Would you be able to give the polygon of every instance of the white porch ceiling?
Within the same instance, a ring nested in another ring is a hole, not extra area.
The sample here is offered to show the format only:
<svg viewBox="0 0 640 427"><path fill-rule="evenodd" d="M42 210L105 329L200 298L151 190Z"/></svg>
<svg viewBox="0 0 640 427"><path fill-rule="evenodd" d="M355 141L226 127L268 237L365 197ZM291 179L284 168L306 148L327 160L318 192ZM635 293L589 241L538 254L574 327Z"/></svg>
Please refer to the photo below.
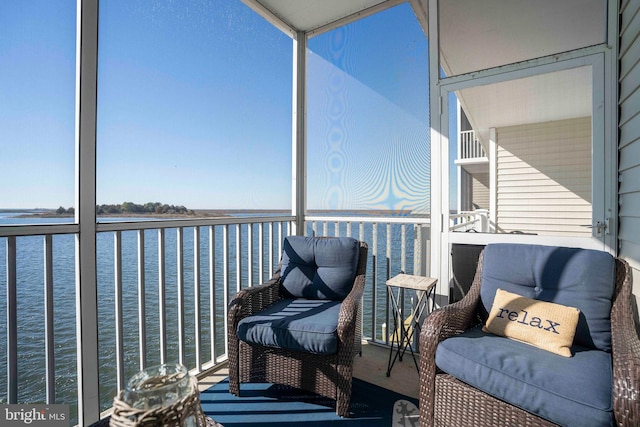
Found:
<svg viewBox="0 0 640 427"><path fill-rule="evenodd" d="M577 48L603 43L606 18L606 0L600 0L452 0L439 1L441 63L447 75L456 75L564 52Z"/></svg>
<svg viewBox="0 0 640 427"><path fill-rule="evenodd" d="M441 64L447 76L458 75L542 57L603 43L606 33L606 0L482 0L447 0L440 2L440 30ZM592 108L591 83L591 71L589 67L581 68L472 88L458 92L458 97L481 141L487 142L489 129L528 123L536 123L590 116Z"/></svg>
<svg viewBox="0 0 640 427"><path fill-rule="evenodd" d="M244 0L246 4L256 3L268 10L295 31L301 31L306 32L311 31L360 12L387 1L388 0Z"/></svg>
<svg viewBox="0 0 640 427"><path fill-rule="evenodd" d="M440 27L441 65L447 75L456 75L559 53L574 49L602 43L606 34L606 0L440 0ZM527 123L535 123L590 115L592 97L584 95L585 84L591 77L588 68L574 72L559 73L473 88L460 94L460 99L473 126L484 134L488 128ZM399 4L403 0L242 0L281 28L313 34L315 30L330 27L334 23L348 23L376 11ZM411 0L415 9L418 3L423 9L427 0ZM527 100L525 105L514 108L514 99ZM419 21L424 25L426 21L423 16Z"/></svg>
<svg viewBox="0 0 640 427"><path fill-rule="evenodd" d="M488 141L490 128L497 128L534 123L538 123L592 116L592 75L590 66L571 69L483 86L474 87L458 92L458 96L480 141L484 144Z"/></svg>

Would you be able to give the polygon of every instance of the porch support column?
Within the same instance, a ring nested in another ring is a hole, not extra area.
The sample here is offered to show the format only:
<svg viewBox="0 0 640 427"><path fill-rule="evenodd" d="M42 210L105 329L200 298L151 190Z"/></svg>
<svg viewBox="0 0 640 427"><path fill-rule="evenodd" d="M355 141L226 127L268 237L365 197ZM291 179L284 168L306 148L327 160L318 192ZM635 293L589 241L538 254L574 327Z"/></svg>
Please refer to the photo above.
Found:
<svg viewBox="0 0 640 427"><path fill-rule="evenodd" d="M79 226L79 232L76 236L75 248L76 254L76 317L79 426L87 426L100 419L98 343L96 251L96 133L98 34L98 18L99 0L78 0L77 5L76 86L76 133L75 137L76 163L75 220Z"/></svg>
<svg viewBox="0 0 640 427"><path fill-rule="evenodd" d="M468 175L461 165L456 166L457 180L457 214L464 210L471 210L470 207L473 200L471 193L470 185L471 183ZM461 139L462 124L461 117L462 119L461 106L459 100L456 96L456 109L457 115L456 119L457 139L457 147L458 159L462 159L462 137ZM463 188L465 192L463 195ZM466 181L463 183L463 179Z"/></svg>
<svg viewBox="0 0 640 427"><path fill-rule="evenodd" d="M297 217L292 231L293 235L304 235L304 219L306 215L306 95L306 60L307 38L305 32L297 31L293 41L293 86L292 145L292 216Z"/></svg>
<svg viewBox="0 0 640 427"><path fill-rule="evenodd" d="M497 175L497 171L498 167L497 162L497 139L496 128L490 128L489 132L489 159L490 203L489 210L490 232L495 233L497 229L497 192L498 188Z"/></svg>
<svg viewBox="0 0 640 427"><path fill-rule="evenodd" d="M436 290L436 304L440 304L445 301L448 294L448 268L448 231L445 227L445 215L448 220L448 212L445 213L445 206L448 206L448 151L446 146L448 139L443 136L443 125L446 121L441 119L447 114L443 109L443 101L439 85L439 44L438 21L438 0L428 0L428 29L429 51L429 88L430 98L429 103L431 130L430 136L431 146L431 167L430 194L431 200L430 227L431 251L429 276L439 278Z"/></svg>

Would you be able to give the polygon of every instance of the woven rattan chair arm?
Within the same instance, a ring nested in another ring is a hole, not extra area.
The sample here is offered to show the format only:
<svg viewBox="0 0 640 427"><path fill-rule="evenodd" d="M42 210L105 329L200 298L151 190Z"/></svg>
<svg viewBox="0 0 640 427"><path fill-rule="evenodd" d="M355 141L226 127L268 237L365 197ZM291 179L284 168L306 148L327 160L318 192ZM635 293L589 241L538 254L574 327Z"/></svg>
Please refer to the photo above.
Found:
<svg viewBox="0 0 640 427"><path fill-rule="evenodd" d="M349 342L353 341L357 323L357 317L364 292L365 284L366 267L368 254L368 245L361 241L359 251L359 259L353 286L350 292L343 301L339 315L339 319L337 332L339 341L344 342Z"/></svg>
<svg viewBox="0 0 640 427"><path fill-rule="evenodd" d="M635 330L617 333L618 337L616 347L613 351L613 389L614 411L617 426L623 427L640 426L640 342Z"/></svg>
<svg viewBox="0 0 640 427"><path fill-rule="evenodd" d="M433 426L435 379L438 371L435 361L435 355L438 344L445 339L458 334L478 323L478 318L477 308L479 304L479 282L474 284L467 295L459 302L444 307L432 313L426 317L421 328L419 346L420 344L420 423L421 427Z"/></svg>
<svg viewBox="0 0 640 427"><path fill-rule="evenodd" d="M229 304L229 310L228 317L230 329L235 330L239 321L243 318L254 314L258 312L277 301L281 298L279 290L280 284L279 277L275 277L263 284L245 289L239 292L234 296Z"/></svg>
<svg viewBox="0 0 640 427"><path fill-rule="evenodd" d="M447 305L435 311L425 318L420 331L420 347L421 361L429 363L435 363L435 351L438 343L445 339L458 334L476 325L479 320L478 308L480 303L480 290L482 270L482 264L483 254L481 254L479 260L475 278L469 291L461 300L453 304Z"/></svg>
<svg viewBox="0 0 640 427"><path fill-rule="evenodd" d="M364 275L360 275L356 279L353 287L351 291L343 301L340 309L338 326L337 330L339 341L345 342L353 340L357 319L357 315L364 291L364 287L365 279Z"/></svg>
<svg viewBox="0 0 640 427"><path fill-rule="evenodd" d="M631 273L628 262L617 258L616 279L616 294L613 304L611 314L612 347L613 367L613 389L614 411L617 426L640 426L640 341L636 331L631 302Z"/></svg>
<svg viewBox="0 0 640 427"><path fill-rule="evenodd" d="M435 358L435 350L437 346L442 340L461 333L477 324L478 315L477 312L477 306L478 300L463 300L447 306L435 311L425 318L420 331L420 350L421 358L427 355L426 359L429 359L431 354ZM461 304L466 301L468 304Z"/></svg>
<svg viewBox="0 0 640 427"><path fill-rule="evenodd" d="M239 340L237 336L237 330L239 322L244 318L258 312L269 305L277 301L280 297L279 286L280 288L280 276L278 271L272 279L264 284L244 289L235 295L229 303L227 316L228 324L227 340L228 344L229 374L229 390L232 395L239 396L240 370Z"/></svg>
<svg viewBox="0 0 640 427"><path fill-rule="evenodd" d="M421 349L423 343L426 344L430 342L435 346L441 341L447 338L458 334L478 324L479 320L479 316L478 309L480 301L480 285L479 274L477 274L473 284L468 293L463 299L453 304L447 305L427 316L422 324L420 337ZM481 264L479 264L478 271L480 272L481 268Z"/></svg>
<svg viewBox="0 0 640 427"><path fill-rule="evenodd" d="M438 344L445 339L458 334L478 324L479 320L478 308L480 303L480 293L482 262L482 253L479 260L475 278L469 291L461 300L453 304L447 305L435 311L426 317L421 327L419 344L420 348L420 388L419 392L420 406L420 427L433 426L434 406L435 380L438 369L435 362L435 355Z"/></svg>

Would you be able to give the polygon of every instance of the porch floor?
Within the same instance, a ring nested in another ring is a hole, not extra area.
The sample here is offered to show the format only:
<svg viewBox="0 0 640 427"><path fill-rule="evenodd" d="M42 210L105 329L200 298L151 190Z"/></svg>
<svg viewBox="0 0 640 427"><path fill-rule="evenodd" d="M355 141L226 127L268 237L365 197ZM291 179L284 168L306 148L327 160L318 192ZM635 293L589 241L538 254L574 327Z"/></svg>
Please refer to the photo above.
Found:
<svg viewBox="0 0 640 427"><path fill-rule="evenodd" d="M389 357L389 348L379 345L363 343L362 350L362 357L356 357L354 364L354 377L370 383L399 393L413 398L418 399L419 395L419 378L417 370L410 353L406 353L402 362L396 360L391 372L390 378L386 376L387 368ZM205 377L199 380L200 391L205 390L228 376L228 370L225 366Z"/></svg>

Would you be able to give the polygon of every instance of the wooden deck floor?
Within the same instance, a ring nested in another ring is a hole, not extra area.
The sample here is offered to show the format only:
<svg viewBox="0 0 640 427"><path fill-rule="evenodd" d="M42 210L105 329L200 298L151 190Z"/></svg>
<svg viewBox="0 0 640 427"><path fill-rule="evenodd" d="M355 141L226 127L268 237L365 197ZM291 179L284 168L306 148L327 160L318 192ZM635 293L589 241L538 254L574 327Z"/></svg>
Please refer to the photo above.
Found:
<svg viewBox="0 0 640 427"><path fill-rule="evenodd" d="M371 344L363 344L363 352L362 357L356 357L354 364L354 377L417 399L419 395L419 379L416 367L410 353L406 354L402 362L396 361L391 372L390 378L386 376L388 360L389 360L389 348ZM206 377L199 380L200 389L204 390L228 376L228 372L225 366L214 373Z"/></svg>

